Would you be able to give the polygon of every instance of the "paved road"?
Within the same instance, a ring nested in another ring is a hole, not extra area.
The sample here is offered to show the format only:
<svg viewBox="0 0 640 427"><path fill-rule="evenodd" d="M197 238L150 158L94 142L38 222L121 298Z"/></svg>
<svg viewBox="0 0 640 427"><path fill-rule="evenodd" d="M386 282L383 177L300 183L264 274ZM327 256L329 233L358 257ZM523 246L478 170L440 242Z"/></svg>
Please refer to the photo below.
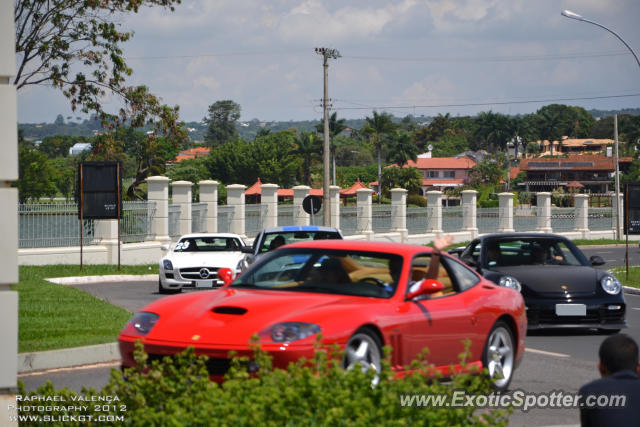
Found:
<svg viewBox="0 0 640 427"><path fill-rule="evenodd" d="M524 360L515 375L510 388L525 390L531 392L549 392L555 390L562 390L575 393L581 385L598 377L596 365L598 348L605 336L586 331L563 331L531 332L527 338L527 350ZM80 368L59 370L42 373L21 375L19 379L25 382L27 390L33 390L50 379L57 388L66 387L79 391L83 387L102 388L107 382L112 368L117 368L118 363ZM129 282L127 283L104 283L79 285L75 286L131 311L136 311L149 302L162 296L157 293L157 282ZM557 409L547 408L532 410L526 413L515 411L511 418L511 425L515 426L526 425L531 426L574 425L579 424L578 409ZM640 343L640 296L627 295L628 312L627 320L630 327L625 331Z"/></svg>
<svg viewBox="0 0 640 427"><path fill-rule="evenodd" d="M625 255L626 249L624 245L618 245L620 246L598 247L583 247L581 248L583 252L588 258L593 255L600 255L606 263L602 268L609 268L615 266L625 266ZM640 265L640 249L637 242L630 242L628 251L629 259L629 266Z"/></svg>

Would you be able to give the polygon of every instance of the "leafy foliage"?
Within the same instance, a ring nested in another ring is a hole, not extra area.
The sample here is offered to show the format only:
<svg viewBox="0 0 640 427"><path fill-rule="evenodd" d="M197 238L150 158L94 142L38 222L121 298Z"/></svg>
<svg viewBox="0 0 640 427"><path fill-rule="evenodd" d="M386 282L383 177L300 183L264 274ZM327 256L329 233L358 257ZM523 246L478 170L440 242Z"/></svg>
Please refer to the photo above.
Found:
<svg viewBox="0 0 640 427"><path fill-rule="evenodd" d="M391 188L402 188L407 190L411 194L418 194L421 188L422 182L422 174L416 167L407 167L403 168L397 167L388 167L390 168L385 168L382 174L382 187L386 194Z"/></svg>
<svg viewBox="0 0 640 427"><path fill-rule="evenodd" d="M42 197L51 197L55 196L57 190L55 184L56 171L48 160L47 156L41 153L34 148L26 144L20 144L18 156L19 168L19 179L16 183L18 190L20 203L24 203L28 200L36 200Z"/></svg>
<svg viewBox="0 0 640 427"><path fill-rule="evenodd" d="M133 73L126 63L120 46L131 38L132 32L119 30L118 18L128 13L136 13L140 7L159 6L173 10L179 0L19 0L15 4L17 70L14 82L18 90L31 85L49 85L60 90L68 99L74 112L78 109L86 113L92 112L98 115L104 125L114 128L128 122L136 128L150 121L156 122L158 131L183 138L183 132L177 120L178 108L165 106L143 86L126 86L126 78ZM124 105L117 114L105 112L101 100L108 93L118 96Z"/></svg>
<svg viewBox="0 0 640 427"><path fill-rule="evenodd" d="M203 119L207 127L205 138L205 143L211 147L216 147L238 138L238 133L236 129L235 124L240 117L241 109L240 105L230 100L220 100L209 106L208 111L208 116Z"/></svg>
<svg viewBox="0 0 640 427"><path fill-rule="evenodd" d="M272 368L270 356L256 348L253 358L261 367L256 375L250 377L244 368L247 358L234 358L231 369L222 385L209 381L205 364L206 357L196 357L192 347L179 355L153 362L148 370L143 347L139 343L135 355L138 366L122 372L112 370L110 381L101 391L83 390L84 398L118 398L117 402L107 405L101 415L124 416L123 425L293 425L307 426L328 425L430 425L507 426L509 412L495 409L481 410L472 405L457 407L436 406L430 407L401 405L402 396L427 395L444 395L451 399L454 392L464 391L469 394L490 394L492 385L486 375L454 374L450 384L442 384L437 378L432 367L422 357L411 365L414 372L401 379L395 379L390 364L388 347L378 385L371 386L374 372L355 369L344 371L342 367L342 354L335 348L318 348L312 361L301 360L284 370ZM50 382L28 394L21 382L19 393L25 396L62 396L69 402L78 394L67 389L55 390ZM49 415L92 415L93 404L87 412L78 409L82 405L60 405L58 410L48 411ZM425 377L435 378L425 382Z"/></svg>

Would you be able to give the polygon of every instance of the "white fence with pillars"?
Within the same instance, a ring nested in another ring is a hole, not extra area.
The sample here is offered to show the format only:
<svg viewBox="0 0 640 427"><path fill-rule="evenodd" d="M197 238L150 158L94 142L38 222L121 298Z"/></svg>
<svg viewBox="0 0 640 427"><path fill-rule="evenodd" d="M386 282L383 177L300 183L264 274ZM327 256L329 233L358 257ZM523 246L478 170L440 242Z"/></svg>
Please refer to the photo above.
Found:
<svg viewBox="0 0 640 427"><path fill-rule="evenodd" d="M477 191L467 189L461 193L461 207L442 207L443 193L438 191L427 191L427 206L423 208L411 208L411 223L408 222L407 193L405 189L391 189L391 205L373 206L371 189L359 189L356 195L355 222L341 215L353 215L353 210L346 209L341 213L339 187L331 186L332 215L331 224L339 229L342 222L345 228L340 229L348 240L376 240L423 244L431 242L437 234L445 233L453 235L455 242L468 241L484 233L521 231L563 234L570 238L614 238L616 208L588 208L588 195L574 194L574 208L556 208L551 205L551 193L537 193L537 207L520 206L514 208L514 195L510 193L499 193L499 208L477 208ZM144 242L122 244L122 264L136 264L155 263L162 256L161 245L180 235L194 231L215 232L221 229L247 237L245 231L284 225L310 225L310 216L302 208L302 200L311 192L308 186L295 186L293 194L293 207L279 208L277 195L278 185L268 183L262 184L260 215L245 216L245 185L227 185L227 205L222 210L218 204L218 182L209 180L199 182L201 215L205 215L194 228L192 216L192 183L184 181L171 182L167 177L156 176L148 178L148 201L154 205L155 213L150 219L149 234ZM114 244L116 226L111 223L102 224L98 220L94 245L85 247L84 258L86 264L115 263ZM56 263L76 264L79 258L79 247L19 249L19 263L25 265ZM168 221L171 204L180 208L170 210L178 215L178 221ZM246 226L249 220L259 222ZM376 223L385 229L374 229ZM172 190L172 201L169 197L170 185Z"/></svg>

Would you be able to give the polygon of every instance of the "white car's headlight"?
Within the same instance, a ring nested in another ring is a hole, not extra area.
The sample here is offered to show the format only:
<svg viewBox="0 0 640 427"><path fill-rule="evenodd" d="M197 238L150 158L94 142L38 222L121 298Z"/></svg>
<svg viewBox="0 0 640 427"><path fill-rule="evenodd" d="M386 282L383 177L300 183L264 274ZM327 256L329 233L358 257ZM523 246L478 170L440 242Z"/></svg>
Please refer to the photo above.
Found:
<svg viewBox="0 0 640 427"><path fill-rule="evenodd" d="M517 290L517 291L521 291L521 285L519 281L514 277L510 276L502 276L499 281L499 285L505 287Z"/></svg>
<svg viewBox="0 0 640 427"><path fill-rule="evenodd" d="M171 261L166 259L164 260L163 261L163 266L164 270L173 270L173 266Z"/></svg>
<svg viewBox="0 0 640 427"><path fill-rule="evenodd" d="M600 283L604 291L611 295L615 295L619 294L622 288L621 284L615 276L611 275L606 275L601 279Z"/></svg>
<svg viewBox="0 0 640 427"><path fill-rule="evenodd" d="M303 339L313 335L319 333L321 329L319 325L303 322L281 322L283 323L278 323L260 332L259 335L262 338L269 338L273 341L282 343L295 341Z"/></svg>
<svg viewBox="0 0 640 427"><path fill-rule="evenodd" d="M244 270L248 265L246 259L247 258L243 258L239 260L237 265L236 267L236 271L240 272Z"/></svg>

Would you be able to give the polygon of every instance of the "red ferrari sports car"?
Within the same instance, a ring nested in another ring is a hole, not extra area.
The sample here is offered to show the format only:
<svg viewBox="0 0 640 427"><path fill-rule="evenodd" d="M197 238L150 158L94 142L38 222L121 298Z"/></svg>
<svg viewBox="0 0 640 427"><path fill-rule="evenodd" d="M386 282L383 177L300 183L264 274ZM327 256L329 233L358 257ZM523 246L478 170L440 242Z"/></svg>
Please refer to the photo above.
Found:
<svg viewBox="0 0 640 427"><path fill-rule="evenodd" d="M239 355L251 356L250 340L257 333L262 348L273 356L273 365L282 368L301 357L312 358L317 334L321 334L321 342L327 345L338 344L345 352L344 369L359 365L364 369L381 370L382 346L392 346L391 363L399 375L425 348L429 349L428 361L445 372L460 362L458 356L464 349L463 339L470 340L471 365L487 367L498 389L506 389L524 352L527 323L523 299L519 291L495 285L453 257L441 254L437 280L426 278L432 255L430 248L403 244L331 240L319 240L286 245L261 259L221 289L166 297L155 301L133 316L118 338L123 367L134 366L133 353L135 341L141 340L151 360L182 352L187 346L194 346L197 354L209 355L208 368L213 379L221 379L230 366L229 351L234 350Z"/></svg>

